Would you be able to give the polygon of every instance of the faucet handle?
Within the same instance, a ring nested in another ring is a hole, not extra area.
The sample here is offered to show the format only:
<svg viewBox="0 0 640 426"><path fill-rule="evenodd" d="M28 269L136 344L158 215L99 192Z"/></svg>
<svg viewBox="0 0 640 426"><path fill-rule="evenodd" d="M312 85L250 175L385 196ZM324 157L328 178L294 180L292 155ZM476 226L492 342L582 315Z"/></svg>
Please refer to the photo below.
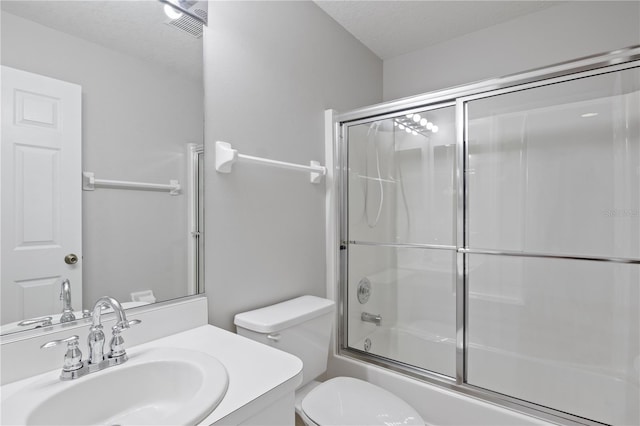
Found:
<svg viewBox="0 0 640 426"><path fill-rule="evenodd" d="M124 346L124 340L120 334L124 329L129 328L134 325L140 324L142 321L138 319L123 321L115 324L112 328L112 338L110 342L110 351L109 358L117 358L126 360L126 352Z"/></svg>
<svg viewBox="0 0 640 426"><path fill-rule="evenodd" d="M143 321L139 319L132 319L134 320L123 321L115 324L112 328L112 332L117 333L121 332L125 329L129 328L134 325L140 324Z"/></svg>
<svg viewBox="0 0 640 426"><path fill-rule="evenodd" d="M36 328L41 327L51 326L52 324L52 317L50 316L45 316L47 317L34 318L28 319L21 321L16 325L21 326L28 326L32 325L39 324Z"/></svg>
<svg viewBox="0 0 640 426"><path fill-rule="evenodd" d="M74 335L64 339L55 340L44 343L40 348L42 349L54 347L67 342L67 351L64 357L63 372L75 371L79 369L83 366L82 359L82 354L78 346L80 336Z"/></svg>
<svg viewBox="0 0 640 426"><path fill-rule="evenodd" d="M41 345L41 349L54 347L64 343L66 343L69 345L74 344L78 345L77 344L79 340L79 336L75 335L74 335L64 339L50 341L45 343Z"/></svg>

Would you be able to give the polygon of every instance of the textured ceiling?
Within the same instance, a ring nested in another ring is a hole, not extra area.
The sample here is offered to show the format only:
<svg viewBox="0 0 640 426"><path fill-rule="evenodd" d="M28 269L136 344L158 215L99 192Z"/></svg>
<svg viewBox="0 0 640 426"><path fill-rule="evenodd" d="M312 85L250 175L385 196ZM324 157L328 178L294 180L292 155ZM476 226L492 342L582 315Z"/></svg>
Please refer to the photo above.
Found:
<svg viewBox="0 0 640 426"><path fill-rule="evenodd" d="M202 38L198 39L164 23L168 19L164 13L162 4L153 0L133 1L94 0L84 1L17 1L1 0L0 5L2 10L85 40L168 68L198 82L202 82Z"/></svg>
<svg viewBox="0 0 640 426"><path fill-rule="evenodd" d="M162 10L162 5L156 0L128 1L99 0L77 1L20 1L0 0L2 10L84 39L175 70L190 78L201 81L202 63L202 42L163 23L167 20ZM315 0L316 4L382 59L386 59L416 50L558 4L551 1L340 1Z"/></svg>
<svg viewBox="0 0 640 426"><path fill-rule="evenodd" d="M315 0L316 4L348 31L382 59L387 59L410 52L494 25L559 4L558 1L384 1L341 1Z"/></svg>

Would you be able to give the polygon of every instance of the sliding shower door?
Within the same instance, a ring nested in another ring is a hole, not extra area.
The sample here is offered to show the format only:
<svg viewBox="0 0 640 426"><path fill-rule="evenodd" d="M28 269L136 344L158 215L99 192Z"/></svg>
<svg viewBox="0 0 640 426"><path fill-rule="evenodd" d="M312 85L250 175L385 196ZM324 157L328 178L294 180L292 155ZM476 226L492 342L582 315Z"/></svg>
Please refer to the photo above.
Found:
<svg viewBox="0 0 640 426"><path fill-rule="evenodd" d="M349 347L448 376L455 376L455 264L456 258L455 235L455 110L454 105L425 109L352 124L347 128L348 182L348 287L345 295L349 308L347 343Z"/></svg>
<svg viewBox="0 0 640 426"><path fill-rule="evenodd" d="M635 55L592 59L590 70L582 61L511 77L390 103L387 109L379 107L343 115L339 145L341 177L340 250L342 313L341 352L437 384L551 420L590 424L640 425L640 48Z"/></svg>
<svg viewBox="0 0 640 426"><path fill-rule="evenodd" d="M508 93L486 96L465 102L467 131L467 249L468 320L467 383L608 424L639 424L640 330L640 265L631 262L640 258L640 72L634 68Z"/></svg>

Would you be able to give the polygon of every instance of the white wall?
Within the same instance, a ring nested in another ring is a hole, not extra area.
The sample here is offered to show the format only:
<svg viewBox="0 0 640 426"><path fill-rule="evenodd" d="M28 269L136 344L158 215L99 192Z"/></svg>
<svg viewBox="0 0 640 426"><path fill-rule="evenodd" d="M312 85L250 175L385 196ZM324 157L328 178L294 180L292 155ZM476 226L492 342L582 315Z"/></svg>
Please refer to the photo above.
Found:
<svg viewBox="0 0 640 426"><path fill-rule="evenodd" d="M203 138L201 85L157 66L3 12L2 17L2 64L81 85L83 108L83 170L95 172L95 178L165 183L172 179L185 180L185 143L200 143ZM129 300L131 291L152 288L159 299L164 300L186 295L186 195L173 197L160 192L97 189L93 192L83 191L83 278L84 282L83 307L89 309L92 302L106 294L121 300ZM80 301L74 301L74 309L80 309Z"/></svg>
<svg viewBox="0 0 640 426"><path fill-rule="evenodd" d="M636 1L571 1L556 6L438 44L433 46L384 61L384 100L390 100L490 78L503 76L577 58L640 44L640 3Z"/></svg>
<svg viewBox="0 0 640 426"><path fill-rule="evenodd" d="M205 33L206 141L205 231L206 291L209 301L209 322L233 331L233 316L237 313L304 294L325 296L325 273L324 185L310 185L308 174L248 164L236 164L229 175L215 173L213 147L216 140L226 141L245 154L304 164L312 160L324 161L324 109L346 110L381 101L382 63L378 58L311 2L210 2L209 23Z"/></svg>

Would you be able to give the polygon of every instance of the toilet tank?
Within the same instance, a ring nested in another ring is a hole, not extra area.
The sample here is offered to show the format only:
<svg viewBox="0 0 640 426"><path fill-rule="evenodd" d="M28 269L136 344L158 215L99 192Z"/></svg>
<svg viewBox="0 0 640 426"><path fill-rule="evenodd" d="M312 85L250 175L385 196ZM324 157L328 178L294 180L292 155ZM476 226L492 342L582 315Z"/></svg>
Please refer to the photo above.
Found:
<svg viewBox="0 0 640 426"><path fill-rule="evenodd" d="M326 371L330 339L334 315L334 302L330 300L313 296L304 296L262 308L242 313L236 315L234 320L238 334L295 355L303 361L303 386Z"/></svg>

